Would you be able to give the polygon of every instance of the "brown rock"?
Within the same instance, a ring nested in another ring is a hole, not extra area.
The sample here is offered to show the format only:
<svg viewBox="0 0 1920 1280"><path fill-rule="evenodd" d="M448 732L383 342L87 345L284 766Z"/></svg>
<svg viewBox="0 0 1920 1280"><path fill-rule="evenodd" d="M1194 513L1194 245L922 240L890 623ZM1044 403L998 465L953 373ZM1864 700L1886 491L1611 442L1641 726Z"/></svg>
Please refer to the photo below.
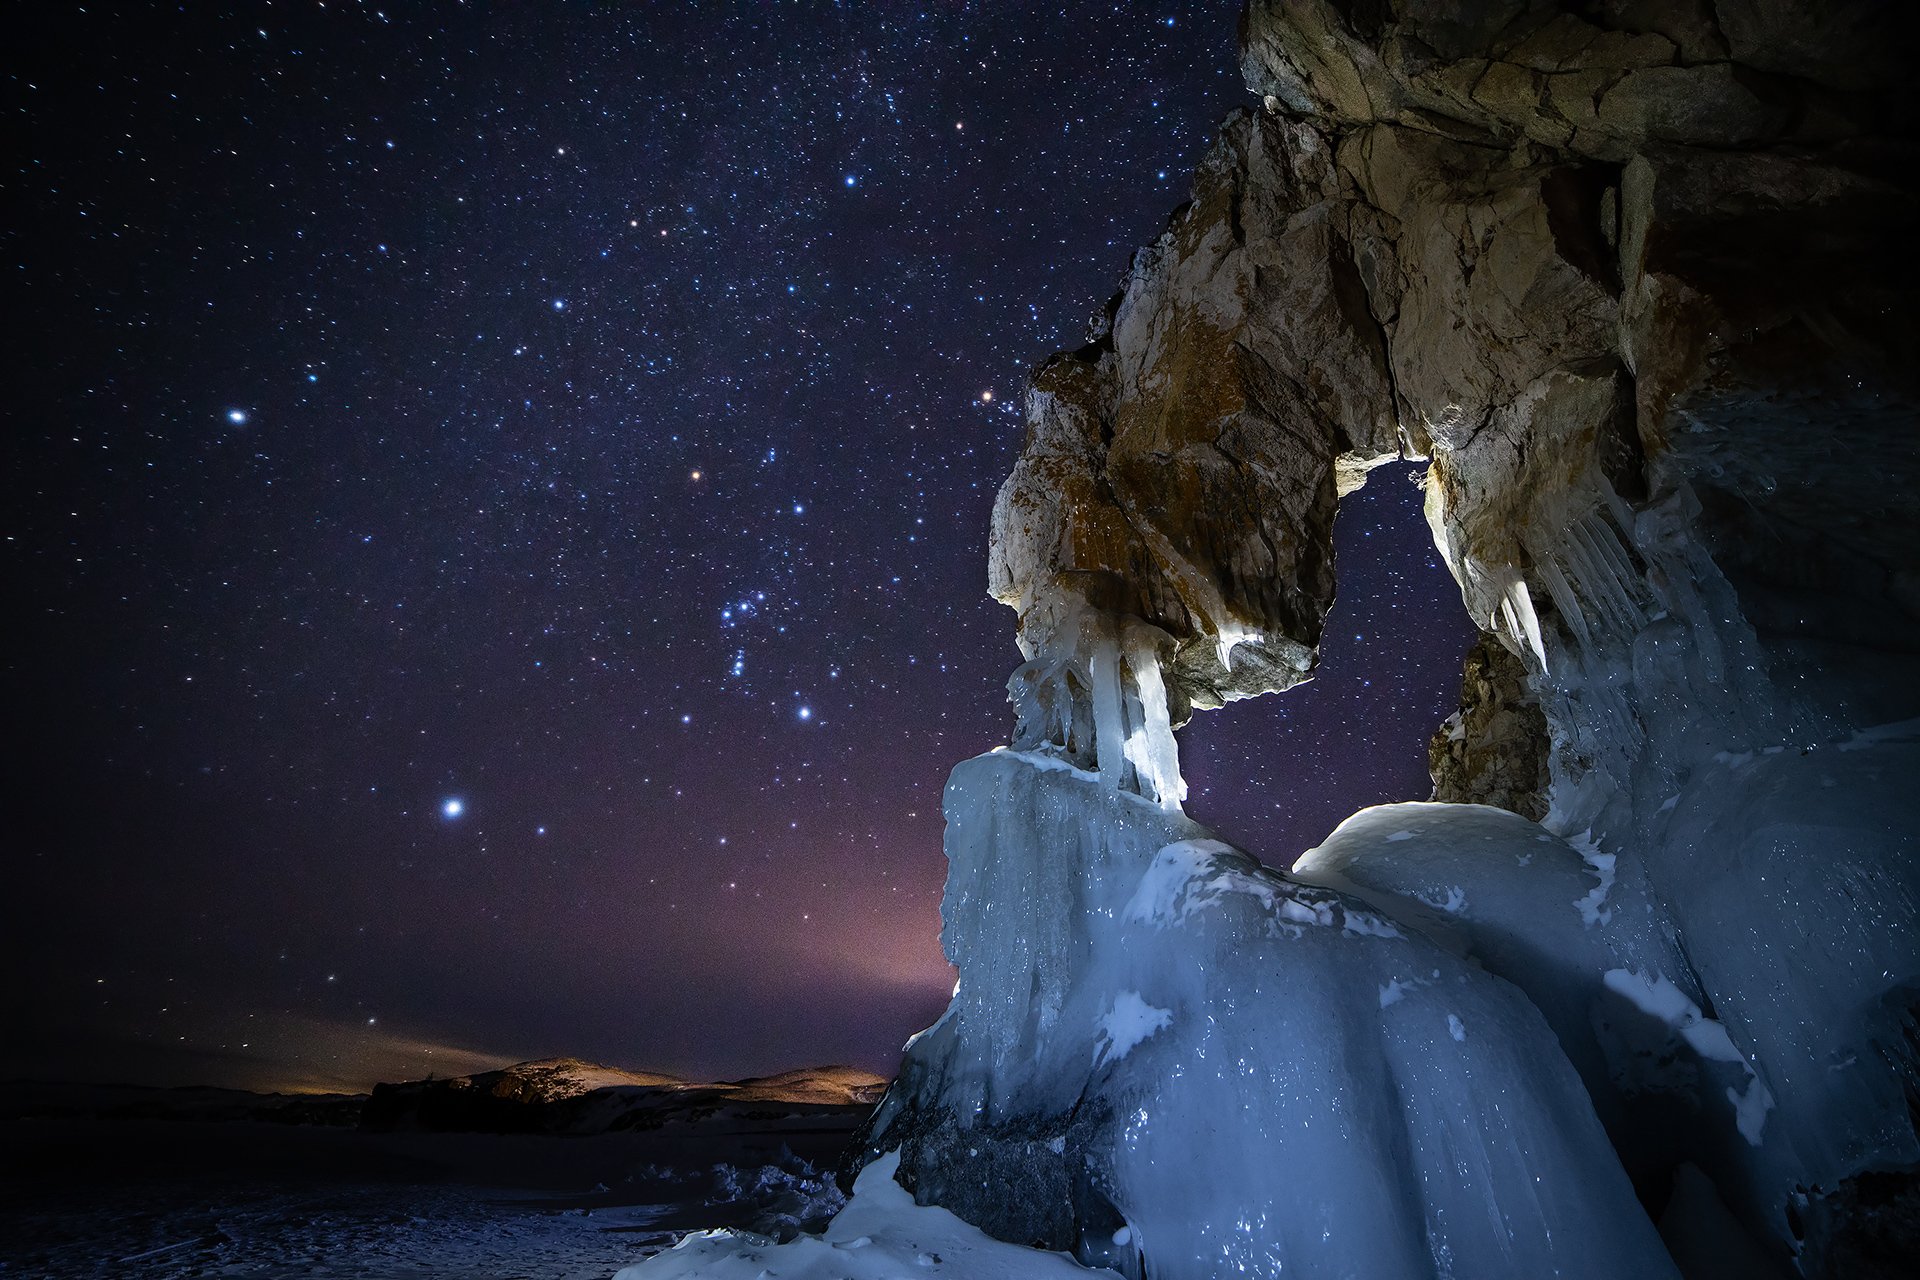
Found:
<svg viewBox="0 0 1920 1280"><path fill-rule="evenodd" d="M1484 633L1466 657L1460 708L1442 725L1428 744L1434 801L1492 805L1538 821L1547 814L1548 758L1547 721L1527 683L1526 666L1490 633Z"/></svg>

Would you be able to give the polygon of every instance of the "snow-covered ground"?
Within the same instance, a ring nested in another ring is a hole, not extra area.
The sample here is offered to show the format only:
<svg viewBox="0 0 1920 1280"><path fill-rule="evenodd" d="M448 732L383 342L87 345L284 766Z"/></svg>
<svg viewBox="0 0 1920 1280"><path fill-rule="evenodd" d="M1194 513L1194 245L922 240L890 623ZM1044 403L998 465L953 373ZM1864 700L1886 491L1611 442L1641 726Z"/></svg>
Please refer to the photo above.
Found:
<svg viewBox="0 0 1920 1280"><path fill-rule="evenodd" d="M804 1235L783 1243L749 1233L723 1230L686 1236L678 1246L618 1275L615 1280L874 1280L896 1280L910 1275L945 1276L960 1280L1085 1280L1089 1277L1119 1280L1114 1271L1085 1269L1067 1255L1025 1248L995 1240L942 1208L917 1205L895 1179L900 1158L895 1152L870 1163L856 1179L854 1196L821 1235Z"/></svg>
<svg viewBox="0 0 1920 1280"><path fill-rule="evenodd" d="M75 1280L109 1276L161 1280L192 1277L318 1277L353 1280L602 1280L669 1247L686 1231L733 1227L788 1234L800 1222L816 1227L843 1202L828 1172L849 1138L845 1119L828 1128L816 1117L793 1123L670 1125L656 1131L583 1138L460 1134L370 1134L350 1129L262 1123L68 1119L8 1121L0 1130L0 1145L10 1153L0 1173L0 1275Z"/></svg>
<svg viewBox="0 0 1920 1280"><path fill-rule="evenodd" d="M673 1242L674 1236L649 1227L664 1211L640 1206L590 1212L582 1208L502 1200L502 1192L466 1187L368 1184L312 1188L139 1186L81 1203L10 1204L3 1215L5 1242L0 1247L0 1274L61 1280L125 1275L157 1280L191 1277L316 1277L362 1280L413 1278L599 1280Z"/></svg>

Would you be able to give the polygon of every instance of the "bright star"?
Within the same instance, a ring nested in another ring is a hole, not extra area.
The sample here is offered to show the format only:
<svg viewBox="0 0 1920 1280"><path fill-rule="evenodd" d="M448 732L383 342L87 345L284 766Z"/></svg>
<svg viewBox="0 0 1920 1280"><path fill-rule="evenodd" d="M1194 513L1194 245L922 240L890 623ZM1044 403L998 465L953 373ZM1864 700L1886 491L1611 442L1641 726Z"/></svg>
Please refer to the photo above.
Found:
<svg viewBox="0 0 1920 1280"><path fill-rule="evenodd" d="M443 802L441 809L444 817L448 819L458 819L464 812L464 802L460 798L450 797Z"/></svg>
<svg viewBox="0 0 1920 1280"><path fill-rule="evenodd" d="M557 298L552 301L552 306L555 311L561 311L565 309L566 303L564 299Z"/></svg>
<svg viewBox="0 0 1920 1280"><path fill-rule="evenodd" d="M809 721L812 717L812 713L810 707L804 706L800 706L797 711L798 718L803 721Z"/></svg>
<svg viewBox="0 0 1920 1280"><path fill-rule="evenodd" d="M844 177L844 185L850 188L857 185L857 179L855 175L849 174Z"/></svg>
<svg viewBox="0 0 1920 1280"><path fill-rule="evenodd" d="M227 410L226 416L229 422L235 425L243 425L249 420L247 412L238 408Z"/></svg>

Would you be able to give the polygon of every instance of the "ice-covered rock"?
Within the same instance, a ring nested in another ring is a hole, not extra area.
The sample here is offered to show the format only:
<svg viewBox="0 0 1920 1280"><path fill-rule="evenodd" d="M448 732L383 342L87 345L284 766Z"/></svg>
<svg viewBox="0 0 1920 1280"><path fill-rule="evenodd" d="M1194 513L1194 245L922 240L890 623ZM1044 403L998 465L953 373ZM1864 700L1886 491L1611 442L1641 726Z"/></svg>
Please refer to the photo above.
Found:
<svg viewBox="0 0 1920 1280"><path fill-rule="evenodd" d="M1920 168L1909 72L1918 9L1911 5L1391 3L1252 0L1242 23L1242 71L1260 106L1229 116L1163 235L1139 254L1082 348L1043 364L1028 389L1026 447L995 504L989 587L1019 614L1018 751L962 765L949 792L947 946L963 977L948 1017L915 1043L880 1118L912 1187L992 1230L1166 1275L1297 1269L1377 1275L1637 1273L1597 1260L1644 1243L1645 1216L1624 1200L1609 1210L1630 1236L1598 1243L1563 1188L1619 1186L1574 1068L1654 1209L1683 1169L1687 1206L1723 1206L1776 1262L1869 1257L1884 1207L1920 1198L1915 1045L1920 1043L1920 741L1892 723L1920 714L1920 265L1908 252ZM1376 810L1344 825L1289 878L1265 871L1185 820L1170 729L1201 709L1308 679L1334 586L1330 533L1337 498L1392 456L1427 459L1426 518L1484 642L1468 664L1461 709L1432 745L1436 800L1493 802ZM1534 1066L1491 1116L1478 1106L1516 1054ZM1475 1166L1505 1124L1532 1144ZM1523 1213L1511 1198L1531 1175L1548 1198ZM1371 1195L1386 1218L1362 1221L1342 1206ZM1549 1249L1522 1229L1560 1218Z"/></svg>
<svg viewBox="0 0 1920 1280"><path fill-rule="evenodd" d="M961 977L947 1015L911 1043L900 1079L874 1119L870 1150L900 1150L902 1179L922 1201L944 1205L1001 1238L1072 1251L1084 1262L1172 1280L1233 1274L1373 1277L1670 1275L1671 1265L1553 1033L1520 991L1355 898L1273 872L1178 813L1049 757L1001 750L960 764L946 789L948 878L942 940Z"/></svg>
<svg viewBox="0 0 1920 1280"><path fill-rule="evenodd" d="M1653 826L1648 860L1652 882L1667 902L1707 1006L1757 1072L1764 1099L1747 1096L1751 1148L1734 1147L1748 1175L1723 1193L1735 1207L1758 1200L1785 1224L1798 1213L1797 1196L1829 1194L1861 1171L1920 1168L1912 1100L1920 1095L1920 928L1920 723L1911 721L1821 744L1764 746L1703 765Z"/></svg>
<svg viewBox="0 0 1920 1280"><path fill-rule="evenodd" d="M1660 1128L1777 1257L1793 1251L1818 1206L1875 1169L1920 1178L1920 1143L1904 1099L1915 1087L1920 759L1883 733L1871 765L1827 764L1860 729L1920 715L1920 260L1907 252L1920 165L1908 72L1920 10L1911 5L1391 3L1253 0L1242 23L1242 68L1260 107L1230 116L1164 233L1139 255L1084 346L1041 367L1027 399L1028 442L995 507L990 590L1018 611L1026 655L1053 671L1065 620L1096 617L1103 637L1150 637L1170 718L1307 679L1334 587L1330 534L1335 501L1386 456L1427 458L1426 515L1470 617L1491 639L1469 664L1461 709L1433 745L1436 799L1491 802L1535 818L1562 843L1528 871L1414 886L1413 837L1345 868L1354 885L1528 989L1612 1116L1615 1101L1644 1120L1655 1096L1692 1099L1693 1113ZM1090 699L1069 697L1023 715L1019 746L1056 751L1122 787L1162 796L1096 743ZM1148 720L1148 665L1134 663L1119 684ZM1831 1214L1807 1247L1853 1256ZM1472 859L1436 834L1433 859Z"/></svg>

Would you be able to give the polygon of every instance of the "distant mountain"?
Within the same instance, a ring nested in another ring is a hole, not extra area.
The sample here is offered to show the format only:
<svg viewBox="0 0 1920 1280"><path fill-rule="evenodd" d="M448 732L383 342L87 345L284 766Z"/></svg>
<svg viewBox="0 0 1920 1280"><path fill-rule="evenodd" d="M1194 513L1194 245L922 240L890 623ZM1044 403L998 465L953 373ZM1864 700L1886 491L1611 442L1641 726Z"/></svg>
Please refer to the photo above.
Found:
<svg viewBox="0 0 1920 1280"><path fill-rule="evenodd" d="M362 1111L362 1128L384 1131L402 1129L504 1133L590 1134L656 1128L665 1124L722 1116L740 1120L788 1118L809 1115L833 1118L870 1109L889 1085L884 1077L846 1066L799 1069L765 1077L709 1083L691 1082L665 1074L632 1072L566 1057L533 1061L468 1076L377 1085Z"/></svg>

